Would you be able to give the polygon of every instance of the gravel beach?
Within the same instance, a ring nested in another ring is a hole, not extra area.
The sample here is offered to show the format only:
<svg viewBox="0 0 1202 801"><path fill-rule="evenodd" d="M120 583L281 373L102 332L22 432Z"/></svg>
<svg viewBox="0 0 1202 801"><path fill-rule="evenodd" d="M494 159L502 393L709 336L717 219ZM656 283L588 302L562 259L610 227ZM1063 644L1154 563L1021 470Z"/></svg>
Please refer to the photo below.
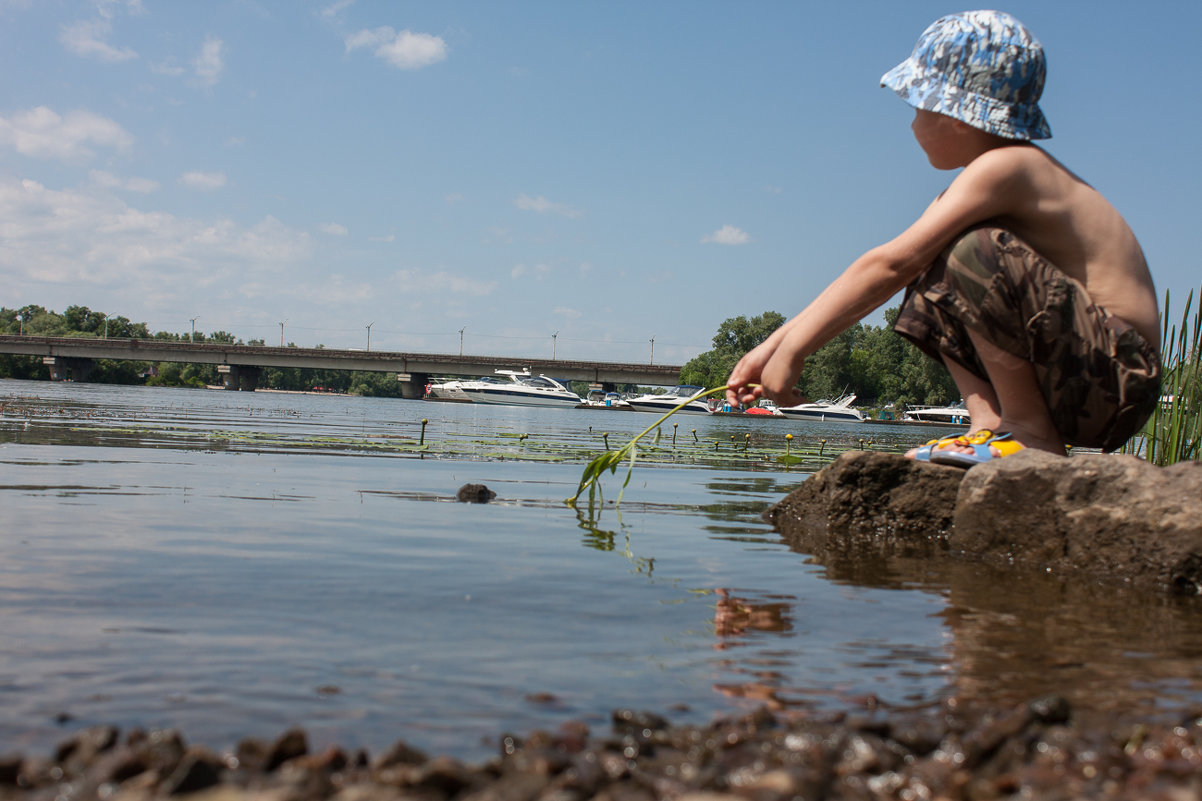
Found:
<svg viewBox="0 0 1202 801"><path fill-rule="evenodd" d="M615 710L609 731L590 732L584 724L569 722L556 731L498 736L496 756L477 764L420 752L401 741L380 755L331 747L312 753L303 730L286 731L273 742L246 739L227 754L188 744L179 732L93 728L74 733L47 756L0 755L0 799L150 799L186 795L216 799L396 799L496 801L552 801L740 798L767 801L778 799L1202 799L1202 717L1183 711L1175 722L1116 721L1106 728L1078 729L1067 701L1052 696L1009 708L971 708L953 699L933 709L883 713L879 711L786 717L763 710L701 726L675 726L655 713Z"/></svg>

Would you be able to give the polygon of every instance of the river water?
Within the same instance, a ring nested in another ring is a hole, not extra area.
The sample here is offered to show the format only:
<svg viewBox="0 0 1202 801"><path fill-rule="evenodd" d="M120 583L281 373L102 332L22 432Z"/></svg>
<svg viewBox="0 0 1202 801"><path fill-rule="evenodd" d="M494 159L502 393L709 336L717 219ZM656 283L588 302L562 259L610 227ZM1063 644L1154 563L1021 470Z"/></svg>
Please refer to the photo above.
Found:
<svg viewBox="0 0 1202 801"><path fill-rule="evenodd" d="M570 718L603 730L614 707L650 709L683 724L760 706L797 711L923 706L957 694L1006 701L1052 692L1068 695L1081 714L1152 713L1202 701L1202 625L1196 599L1169 599L972 566L904 560L824 565L789 549L759 515L800 483L815 464L785 467L774 454L856 447L901 451L932 436L926 428L689 416L661 429L660 456L637 464L619 507L612 506L624 473L605 477L605 504L590 516L566 506L589 456L627 440L655 417L635 412L507 407L348 397L0 381L0 750L45 751L70 732L94 724L180 729L189 741L226 749L245 736L273 737L292 725L304 726L313 742L381 750L400 738L428 751L477 760L495 752L500 733L555 728ZM498 495L490 504L455 503L456 489L468 482L484 483Z"/></svg>

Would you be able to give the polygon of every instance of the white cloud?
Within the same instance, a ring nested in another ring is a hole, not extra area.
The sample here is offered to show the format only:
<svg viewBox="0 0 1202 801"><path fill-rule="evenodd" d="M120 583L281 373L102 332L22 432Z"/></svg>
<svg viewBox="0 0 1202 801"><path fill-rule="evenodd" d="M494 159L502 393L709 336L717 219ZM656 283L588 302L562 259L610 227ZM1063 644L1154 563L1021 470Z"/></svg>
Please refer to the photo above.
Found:
<svg viewBox="0 0 1202 801"><path fill-rule="evenodd" d="M112 24L106 19L99 20L83 20L64 26L60 29L59 41L68 51L82 57L92 58L109 63L115 63L137 58L137 53L129 47L117 48L104 41L111 32Z"/></svg>
<svg viewBox="0 0 1202 801"><path fill-rule="evenodd" d="M469 277L455 275L442 270L434 272L426 272L416 269L407 268L400 270L392 276L392 280L402 286L408 291L425 291L477 296L485 296L491 294L497 287L497 281L486 281Z"/></svg>
<svg viewBox="0 0 1202 801"><path fill-rule="evenodd" d="M529 267L523 264L519 264L513 267L510 274L511 278L515 280L527 276L540 280L551 273L552 269L549 265L543 264L539 264Z"/></svg>
<svg viewBox="0 0 1202 801"><path fill-rule="evenodd" d="M146 194L156 191L159 186L158 182L148 179L135 177L129 178L121 178L108 172L99 170L90 170L89 177L93 184L100 187L110 189L121 189Z"/></svg>
<svg viewBox="0 0 1202 801"><path fill-rule="evenodd" d="M335 222L322 223L318 226L319 230L327 234L340 237L347 236L349 232L346 226Z"/></svg>
<svg viewBox="0 0 1202 801"><path fill-rule="evenodd" d="M150 63L149 68L152 73L173 77L179 77L185 73L185 69L177 65L171 59L158 63Z"/></svg>
<svg viewBox="0 0 1202 801"><path fill-rule="evenodd" d="M422 68L446 59L448 50L445 41L440 37L422 33L414 33L408 30L396 31L392 27L385 26L377 28L361 30L344 38L347 52L362 48L371 49L374 54L396 68L405 70Z"/></svg>
<svg viewBox="0 0 1202 801"><path fill-rule="evenodd" d="M566 319L577 319L583 316L581 311L573 308L560 306L554 308L552 313Z"/></svg>
<svg viewBox="0 0 1202 801"><path fill-rule="evenodd" d="M544 196L531 197L523 193L516 198L514 202L518 209L533 211L540 213L552 213L571 218L579 218L582 213L578 210L563 204L555 203L548 200Z"/></svg>
<svg viewBox="0 0 1202 801"><path fill-rule="evenodd" d="M354 3L355 0L338 0L320 10L320 16L327 18L331 18L339 16L341 12Z"/></svg>
<svg viewBox="0 0 1202 801"><path fill-rule="evenodd" d="M710 243L726 245L741 245L746 244L751 241L750 236L744 231L732 225L726 224L716 231L708 235L704 236L701 240L702 243Z"/></svg>
<svg viewBox="0 0 1202 801"><path fill-rule="evenodd" d="M138 15L145 12L142 4L142 0L95 0L98 14L103 18L110 19L115 15L114 9L124 6L126 11L132 15Z"/></svg>
<svg viewBox="0 0 1202 801"><path fill-rule="evenodd" d="M269 217L248 228L226 219L207 221L179 218L167 213L140 211L100 188L53 190L31 180L0 179L0 268L17 291L39 295L46 284L96 284L112 290L148 295L190 293L195 287L278 275L279 271L309 257L312 247L309 237Z"/></svg>
<svg viewBox="0 0 1202 801"><path fill-rule="evenodd" d="M212 191L224 187L227 182L226 175L222 172L189 171L180 176L179 182L189 188L202 191Z"/></svg>
<svg viewBox="0 0 1202 801"><path fill-rule="evenodd" d="M224 68L224 42L220 39L210 36L205 39L200 52L193 62L194 74L205 86L212 86L217 82Z"/></svg>
<svg viewBox="0 0 1202 801"><path fill-rule="evenodd" d="M85 111L73 111L60 115L47 107L40 106L30 110L19 112L8 118L0 117L0 146L7 146L28 157L69 161L88 159L94 155L88 144L119 149L129 148L134 138L113 120Z"/></svg>

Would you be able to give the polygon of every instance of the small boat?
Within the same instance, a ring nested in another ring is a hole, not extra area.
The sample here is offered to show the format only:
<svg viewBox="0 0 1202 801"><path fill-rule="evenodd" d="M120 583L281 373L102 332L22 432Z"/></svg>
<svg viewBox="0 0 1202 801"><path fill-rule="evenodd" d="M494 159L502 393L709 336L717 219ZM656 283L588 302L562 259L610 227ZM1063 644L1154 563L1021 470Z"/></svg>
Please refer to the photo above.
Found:
<svg viewBox="0 0 1202 801"><path fill-rule="evenodd" d="M775 402L766 398L762 398L756 405L745 410L746 414L770 416L784 416Z"/></svg>
<svg viewBox="0 0 1202 801"><path fill-rule="evenodd" d="M956 403L941 407L925 406L913 406L906 409L903 415L903 421L910 422L932 423L954 425L968 425L970 421L970 416L963 400Z"/></svg>
<svg viewBox="0 0 1202 801"><path fill-rule="evenodd" d="M678 385L668 392L660 394L645 394L640 396L628 398L627 402L632 409L640 411L666 413L695 395L703 391L704 387L689 385ZM710 414L711 410L707 401L703 397L691 401L678 411L682 413Z"/></svg>
<svg viewBox="0 0 1202 801"><path fill-rule="evenodd" d="M461 380L450 380L442 382L427 384L425 395L427 400L434 400L464 402L470 402L471 399L461 392L460 387L465 382Z"/></svg>
<svg viewBox="0 0 1202 801"><path fill-rule="evenodd" d="M602 408L620 410L629 410L630 406L620 393L616 392L605 392L602 390L595 389L589 391L580 407L583 408Z"/></svg>
<svg viewBox="0 0 1202 801"><path fill-rule="evenodd" d="M789 407L780 407L779 411L787 417L793 418L815 420L826 422L863 422L867 419L863 413L851 406L856 398L856 394L846 394L834 400L821 400L816 402L804 403Z"/></svg>
<svg viewBox="0 0 1202 801"><path fill-rule="evenodd" d="M473 381L460 382L458 390L474 403L537 406L556 406L573 408L584 402L581 398L558 381L544 375L532 376L529 370L516 371L497 369L495 373L509 377L509 382L489 378Z"/></svg>

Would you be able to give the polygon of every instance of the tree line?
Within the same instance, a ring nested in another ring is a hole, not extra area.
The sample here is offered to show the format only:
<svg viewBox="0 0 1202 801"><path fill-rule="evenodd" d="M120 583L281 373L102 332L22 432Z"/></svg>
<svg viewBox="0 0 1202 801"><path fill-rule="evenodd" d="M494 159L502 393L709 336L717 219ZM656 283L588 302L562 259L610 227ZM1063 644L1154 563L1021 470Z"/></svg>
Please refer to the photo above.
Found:
<svg viewBox="0 0 1202 801"><path fill-rule="evenodd" d="M898 307L885 310L886 327L857 323L833 339L807 359L798 386L803 395L809 400L830 399L851 391L857 396L857 405L882 406L892 403L898 408L913 404L942 405L959 399L959 392L943 364L927 356L910 342L891 330L900 312ZM767 311L750 319L744 316L729 318L722 323L712 341L713 349L697 356L682 367L681 382L710 388L724 385L731 371L742 355L762 342L785 321L785 317L776 311Z"/></svg>
<svg viewBox="0 0 1202 801"><path fill-rule="evenodd" d="M121 315L108 315L74 304L60 314L33 304L18 309L0 308L0 333L55 337L103 337L263 346L264 340L252 340L245 342L226 331L177 333L162 331L151 333L145 323L136 323ZM317 388L326 391L378 397L401 397L401 387L394 374L305 368L266 368L261 369L259 386L270 389L311 391ZM216 365L167 362L148 362L100 359L95 362L88 381L103 383L202 388L223 383ZM50 373L39 357L0 354L0 378L47 380Z"/></svg>

